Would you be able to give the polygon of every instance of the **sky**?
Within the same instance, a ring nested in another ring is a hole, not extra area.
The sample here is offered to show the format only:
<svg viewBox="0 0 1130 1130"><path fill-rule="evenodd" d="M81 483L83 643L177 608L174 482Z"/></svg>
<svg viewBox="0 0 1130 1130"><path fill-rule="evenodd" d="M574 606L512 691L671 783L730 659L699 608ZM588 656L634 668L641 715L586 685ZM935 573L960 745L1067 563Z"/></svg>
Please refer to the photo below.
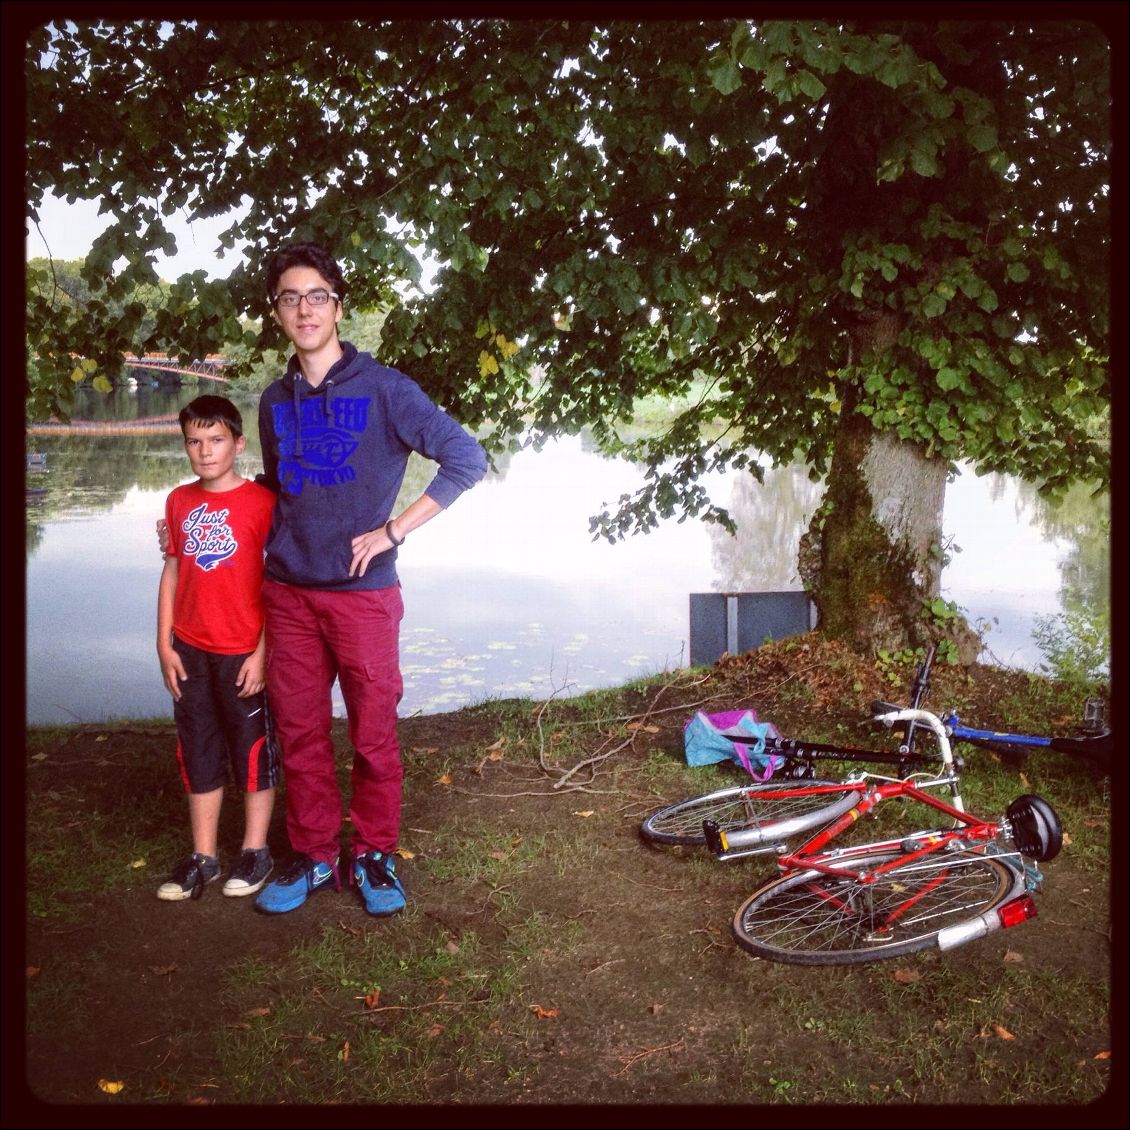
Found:
<svg viewBox="0 0 1130 1130"><path fill-rule="evenodd" d="M26 239L26 258L50 257L61 260L83 259L88 254L96 237L108 226L110 216L98 216L98 203L94 201L77 201L71 204L58 197L46 196L40 213L39 231L32 225ZM209 278L226 278L243 259L238 252L219 249L218 238L230 223L230 218L218 217L189 223L180 212L163 220L176 239L178 251L175 256L156 255L155 267L159 276L169 281L198 270L204 270Z"/></svg>
<svg viewBox="0 0 1130 1130"><path fill-rule="evenodd" d="M98 216L98 201L79 201L69 204L61 198L46 194L41 209L38 230L32 225L26 239L26 259L49 257L58 260L84 259L91 249L94 240L109 225L110 216ZM219 237L230 224L233 213L226 217L217 217L189 222L181 211L162 219L177 241L177 253L171 257L159 253L155 255L155 267L159 276L169 282L198 270L204 270L209 279L225 279L244 259L237 250L225 250L219 247ZM422 276L420 286L430 291L436 271L435 260L421 258Z"/></svg>

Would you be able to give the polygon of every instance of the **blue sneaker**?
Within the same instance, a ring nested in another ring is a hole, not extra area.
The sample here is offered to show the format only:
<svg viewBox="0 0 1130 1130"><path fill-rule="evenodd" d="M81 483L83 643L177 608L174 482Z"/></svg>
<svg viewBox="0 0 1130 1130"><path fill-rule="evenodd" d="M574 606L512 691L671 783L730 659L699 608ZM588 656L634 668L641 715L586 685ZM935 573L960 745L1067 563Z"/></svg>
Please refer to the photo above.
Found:
<svg viewBox="0 0 1130 1130"><path fill-rule="evenodd" d="M371 851L356 857L353 864L352 876L368 914L380 916L396 913L406 907L406 898L403 885L395 872L395 861L391 856L378 851Z"/></svg>
<svg viewBox="0 0 1130 1130"><path fill-rule="evenodd" d="M255 902L256 908L268 913L283 913L295 909L304 903L311 893L329 886L336 890L340 887L337 863L318 862L305 855L298 855L279 877L262 889Z"/></svg>

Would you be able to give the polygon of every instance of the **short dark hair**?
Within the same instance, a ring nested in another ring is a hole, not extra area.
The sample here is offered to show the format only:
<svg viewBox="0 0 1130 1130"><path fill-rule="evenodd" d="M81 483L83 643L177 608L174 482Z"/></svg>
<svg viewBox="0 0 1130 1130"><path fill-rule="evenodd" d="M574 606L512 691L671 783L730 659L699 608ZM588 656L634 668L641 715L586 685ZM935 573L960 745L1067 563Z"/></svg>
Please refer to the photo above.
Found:
<svg viewBox="0 0 1130 1130"><path fill-rule="evenodd" d="M318 271L329 284L340 300L344 300L346 292L345 280L337 261L322 245L312 242L301 242L285 246L277 251L269 262L266 281L268 301L273 305L275 300L275 289L283 273L294 267L307 267Z"/></svg>
<svg viewBox="0 0 1130 1130"><path fill-rule="evenodd" d="M228 427L234 439L239 439L243 434L242 416L237 407L228 398L212 395L203 395L196 398L180 410L179 418L182 434L187 434L186 430L187 424L192 423L209 426L219 423Z"/></svg>

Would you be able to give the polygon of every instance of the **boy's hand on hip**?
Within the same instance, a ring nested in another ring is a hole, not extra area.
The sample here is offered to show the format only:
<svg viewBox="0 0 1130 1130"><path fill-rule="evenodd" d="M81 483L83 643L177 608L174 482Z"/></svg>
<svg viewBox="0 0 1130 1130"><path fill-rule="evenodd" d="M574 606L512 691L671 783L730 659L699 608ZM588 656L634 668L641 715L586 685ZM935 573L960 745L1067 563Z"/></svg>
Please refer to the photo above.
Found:
<svg viewBox="0 0 1130 1130"><path fill-rule="evenodd" d="M380 554L392 548L392 542L383 526L353 538L351 545L353 553L349 576L362 576L371 560Z"/></svg>

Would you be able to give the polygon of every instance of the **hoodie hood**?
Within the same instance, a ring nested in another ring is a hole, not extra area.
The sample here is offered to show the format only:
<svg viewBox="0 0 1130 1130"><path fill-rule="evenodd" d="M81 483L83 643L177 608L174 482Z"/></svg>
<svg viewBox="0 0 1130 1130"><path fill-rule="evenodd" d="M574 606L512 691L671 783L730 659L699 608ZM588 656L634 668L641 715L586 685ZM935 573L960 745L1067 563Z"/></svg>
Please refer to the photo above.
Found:
<svg viewBox="0 0 1130 1130"><path fill-rule="evenodd" d="M290 385L297 422L294 455L300 460L303 456L302 413L300 407L300 400L321 395L325 397L327 417L332 418L335 386L351 379L362 368L355 363L359 353L351 342L341 342L343 355L329 370L321 383L316 387L309 384L302 373L296 353L290 357L286 372L282 379L284 385Z"/></svg>

